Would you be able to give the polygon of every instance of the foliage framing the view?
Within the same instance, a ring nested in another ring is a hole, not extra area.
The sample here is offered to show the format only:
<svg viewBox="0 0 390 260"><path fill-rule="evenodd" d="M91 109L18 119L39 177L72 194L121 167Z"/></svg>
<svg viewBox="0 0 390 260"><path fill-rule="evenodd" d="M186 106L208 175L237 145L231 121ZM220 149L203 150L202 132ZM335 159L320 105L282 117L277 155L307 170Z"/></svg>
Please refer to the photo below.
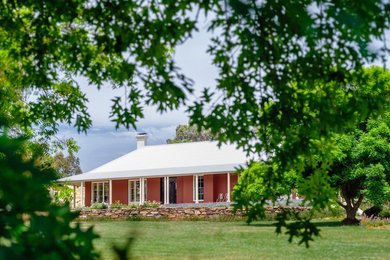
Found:
<svg viewBox="0 0 390 260"><path fill-rule="evenodd" d="M11 89L16 86L22 89L36 90L35 99L30 101L28 110L11 110L24 113L19 118L24 125L40 125L45 133L56 133L59 122L73 124L82 132L92 125L86 107L86 98L77 84L76 77L85 76L91 85L102 86L104 82L127 89L125 107L120 96L113 100L111 117L117 126L134 127L137 120L143 117L143 104L156 105L159 111L174 109L184 104L192 89L192 81L182 74L168 51L185 42L198 28L198 14L205 14L209 18L208 28L213 34L208 51L218 71L216 89L205 89L195 103L187 105L191 121L201 128L209 129L222 142L234 142L249 152L264 153L273 157L272 164L276 164L275 179L294 166L298 172L321 161L321 168L306 178L306 186L311 187L317 179L328 183L325 172L331 163L333 147L329 140L333 131L338 131L382 110L387 94L382 84L375 84L367 93L354 86L364 84L366 78L362 67L366 63L382 59L387 52L385 30L389 28L390 4L383 1L292 1L239 1L124 1L43 1L28 0L24 1L1 1L0 6L0 47L4 58L11 61L10 67L4 70ZM328 192L324 197L308 196L315 208L326 206ZM384 43L378 48L369 44L375 41ZM320 155L321 159L312 159L311 154Z"/></svg>
<svg viewBox="0 0 390 260"><path fill-rule="evenodd" d="M9 139L3 135L0 139L0 165L1 171L0 194L0 259L7 259L86 259L94 259L98 256L93 250L92 242L97 236L92 232L92 228L82 230L80 224L72 225L69 224L78 216L78 212L71 212L69 206L61 207L49 204L51 200L47 187L56 177L55 171L49 169L45 170L34 166L34 162L30 160L26 161L21 158L24 140Z"/></svg>
<svg viewBox="0 0 390 260"><path fill-rule="evenodd" d="M265 211L264 205L268 203L275 203L280 196L289 196L292 189L297 188L300 196L304 197L303 204L310 207L311 214L326 207L330 208L337 203L345 209L346 213L345 224L357 224L356 213L364 197L369 201L379 206L383 203L389 192L388 155L388 113L384 113L376 121L372 118L367 118L362 122L357 123L339 134L335 134L323 143L323 149L329 149L329 155L320 150L314 151L310 156L298 158L308 161L301 171L296 167L291 167L290 171L280 172L277 158L271 157L263 163L253 163L246 170L242 172L233 192L233 198L236 209L244 210L248 216L248 222L264 217ZM283 211L278 218L278 232L281 232L281 227L286 227L291 240L295 235L302 238L301 242L307 243L312 234L318 235L318 229L309 221L311 216L300 218L298 213ZM355 86L357 90L366 93L372 91L372 86L380 85L385 94L390 88L390 73L377 66L363 70L366 80L360 84ZM292 224L284 220L292 214L298 220ZM343 202L338 199L339 195L343 198ZM384 105L387 111L388 106Z"/></svg>

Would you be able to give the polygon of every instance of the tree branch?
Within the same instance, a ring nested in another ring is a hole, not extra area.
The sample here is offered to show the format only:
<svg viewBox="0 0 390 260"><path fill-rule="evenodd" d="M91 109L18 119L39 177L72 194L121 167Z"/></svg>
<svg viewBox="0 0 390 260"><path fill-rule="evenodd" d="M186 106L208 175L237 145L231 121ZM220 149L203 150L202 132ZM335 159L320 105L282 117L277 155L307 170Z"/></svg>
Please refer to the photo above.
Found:
<svg viewBox="0 0 390 260"><path fill-rule="evenodd" d="M346 209L347 206L342 203L341 201L337 200L336 201L339 205L345 209Z"/></svg>
<svg viewBox="0 0 390 260"><path fill-rule="evenodd" d="M355 208L355 204L356 205L354 201L354 198L352 198L350 199L352 207L353 208Z"/></svg>
<svg viewBox="0 0 390 260"><path fill-rule="evenodd" d="M356 206L358 209L361 204L364 197L364 195L362 192L359 196L358 200L354 206Z"/></svg>

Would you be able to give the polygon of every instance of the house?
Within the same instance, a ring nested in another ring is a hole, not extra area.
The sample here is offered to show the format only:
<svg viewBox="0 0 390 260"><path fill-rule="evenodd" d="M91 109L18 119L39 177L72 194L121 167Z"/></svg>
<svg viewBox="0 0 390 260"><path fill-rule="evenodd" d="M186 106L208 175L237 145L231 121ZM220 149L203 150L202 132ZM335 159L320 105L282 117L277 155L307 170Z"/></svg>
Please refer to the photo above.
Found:
<svg viewBox="0 0 390 260"><path fill-rule="evenodd" d="M142 204L146 201L159 201L164 204L181 203L198 203L224 201L230 202L231 192L239 176L232 174L240 166L244 166L247 161L246 153L237 149L234 145L224 144L219 147L217 142L201 142L157 145L147 146L147 133L137 134L137 149L127 154L86 173L60 179L59 182L65 182L81 188L81 206L90 206L93 202L110 204L119 201L123 204Z"/></svg>

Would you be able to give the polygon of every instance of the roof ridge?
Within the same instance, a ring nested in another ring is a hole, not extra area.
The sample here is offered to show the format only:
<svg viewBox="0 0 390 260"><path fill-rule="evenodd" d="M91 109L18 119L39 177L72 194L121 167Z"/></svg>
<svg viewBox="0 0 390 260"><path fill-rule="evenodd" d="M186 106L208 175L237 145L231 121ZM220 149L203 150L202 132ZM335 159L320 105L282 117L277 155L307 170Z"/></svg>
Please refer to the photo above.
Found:
<svg viewBox="0 0 390 260"><path fill-rule="evenodd" d="M168 146L176 145L174 146L179 145L186 145L193 144L206 143L210 143L219 142L215 140L211 141L203 141L189 142L173 143L167 144L169 143L165 144L161 144L149 145L147 145L142 148L153 147L159 146L163 146L170 145Z"/></svg>

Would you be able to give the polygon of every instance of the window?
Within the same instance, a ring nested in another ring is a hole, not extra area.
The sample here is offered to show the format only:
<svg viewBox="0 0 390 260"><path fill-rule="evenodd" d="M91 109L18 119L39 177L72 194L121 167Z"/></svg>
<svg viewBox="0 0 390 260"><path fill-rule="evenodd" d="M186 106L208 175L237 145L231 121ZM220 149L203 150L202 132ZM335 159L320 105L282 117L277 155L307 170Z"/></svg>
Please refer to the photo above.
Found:
<svg viewBox="0 0 390 260"><path fill-rule="evenodd" d="M141 190L140 181L138 180L130 180L129 183L129 203L132 204L136 203L140 203ZM143 201L146 201L147 187L146 180L145 178L144 185L144 196Z"/></svg>
<svg viewBox="0 0 390 260"><path fill-rule="evenodd" d="M92 185L92 203L108 203L109 201L109 183L107 182L93 182Z"/></svg>
<svg viewBox="0 0 390 260"><path fill-rule="evenodd" d="M204 199L204 176L199 176L198 174L198 201L203 201ZM197 175L193 176L193 200L196 201L196 176Z"/></svg>
<svg viewBox="0 0 390 260"><path fill-rule="evenodd" d="M140 181L138 180L130 180L129 183L129 203L139 203L140 201Z"/></svg>

